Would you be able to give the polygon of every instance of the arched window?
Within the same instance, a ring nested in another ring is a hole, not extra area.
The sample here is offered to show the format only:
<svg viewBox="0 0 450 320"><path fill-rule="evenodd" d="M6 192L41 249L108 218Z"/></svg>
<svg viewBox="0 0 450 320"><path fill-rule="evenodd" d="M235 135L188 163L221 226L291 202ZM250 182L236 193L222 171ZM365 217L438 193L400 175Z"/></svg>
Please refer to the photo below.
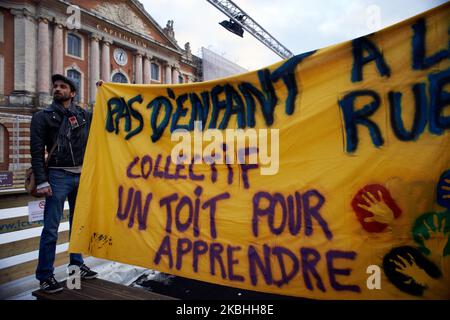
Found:
<svg viewBox="0 0 450 320"><path fill-rule="evenodd" d="M8 170L9 164L9 136L7 128L1 124L0 125L0 170L4 171Z"/></svg>
<svg viewBox="0 0 450 320"><path fill-rule="evenodd" d="M80 102L81 90L81 73L74 69L71 69L67 71L67 77L72 80L75 84L77 89L77 93L74 99L74 102L78 103Z"/></svg>
<svg viewBox="0 0 450 320"><path fill-rule="evenodd" d="M151 63L151 79L154 80L160 80L160 75L159 77L160 71L159 65L155 63Z"/></svg>
<svg viewBox="0 0 450 320"><path fill-rule="evenodd" d="M112 78L112 82L121 83L128 83L128 81L125 75L119 72L118 72L114 74Z"/></svg>
<svg viewBox="0 0 450 320"><path fill-rule="evenodd" d="M69 33L68 35L67 48L67 52L68 54L73 56L80 57L81 59L82 55L81 52L82 42L81 38L73 34Z"/></svg>

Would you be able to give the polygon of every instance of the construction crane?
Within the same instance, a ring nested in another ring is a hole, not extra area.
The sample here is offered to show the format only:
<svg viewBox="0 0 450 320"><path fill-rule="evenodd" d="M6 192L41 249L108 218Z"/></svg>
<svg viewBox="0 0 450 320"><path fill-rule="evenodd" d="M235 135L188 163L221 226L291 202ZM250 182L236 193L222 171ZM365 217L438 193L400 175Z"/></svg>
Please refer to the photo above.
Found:
<svg viewBox="0 0 450 320"><path fill-rule="evenodd" d="M223 26L228 30L242 37L244 29L283 59L289 58L293 56L292 52L283 45L271 35L246 13L231 0L206 0L230 18L230 21L224 21L220 23Z"/></svg>

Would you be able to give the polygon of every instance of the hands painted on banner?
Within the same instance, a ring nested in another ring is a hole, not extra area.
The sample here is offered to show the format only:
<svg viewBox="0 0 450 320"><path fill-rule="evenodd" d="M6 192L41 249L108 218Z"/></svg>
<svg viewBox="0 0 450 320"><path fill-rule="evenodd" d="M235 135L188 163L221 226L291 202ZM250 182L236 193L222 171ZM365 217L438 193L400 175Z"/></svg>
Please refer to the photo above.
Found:
<svg viewBox="0 0 450 320"><path fill-rule="evenodd" d="M393 221L400 216L402 211L387 189L383 186L379 184L375 184L371 185L367 185L360 189L354 197L351 203L353 209L360 223L365 230L372 233L379 233L386 230L391 230Z"/></svg>
<svg viewBox="0 0 450 320"><path fill-rule="evenodd" d="M444 257L450 255L450 246L449 241L450 227L448 222L450 219L450 212L447 211L442 213L434 213L434 212L425 214L418 218L413 228L413 235L415 242L419 245L419 249L426 255L431 255L435 257Z"/></svg>
<svg viewBox="0 0 450 320"><path fill-rule="evenodd" d="M436 212L425 213L418 217L413 227L412 233L414 240L418 245L418 250L411 247L401 247L393 249L385 257L383 267L390 281L400 290L416 296L427 296L434 298L436 293L448 296L449 292L448 282L449 280L442 259L450 254L449 234L450 232L450 211L436 213ZM448 177L450 171L446 171L441 176L437 185L437 197L436 202L440 205L444 206L448 205L447 201L448 191ZM374 203L373 197L365 200Z"/></svg>
<svg viewBox="0 0 450 320"><path fill-rule="evenodd" d="M385 203L381 191L377 191L377 196L379 197L375 197L371 192L363 193L362 197L368 205L365 205L361 203L358 203L357 206L370 212L374 215L370 216L363 219L363 221L367 223L372 222L377 222L387 224L389 229L391 227L390 225L394 219L394 213L390 207Z"/></svg>
<svg viewBox="0 0 450 320"><path fill-rule="evenodd" d="M443 277L443 273L437 265L428 259L416 248L409 246L403 246L394 248L387 253L383 259L383 265L384 273L392 284L401 291L414 296L420 296L430 298L441 298L445 295L448 295L448 281Z"/></svg>
<svg viewBox="0 0 450 320"><path fill-rule="evenodd" d="M398 255L396 260L391 259L390 261L396 265L395 270L400 273L409 278L405 283L410 285L413 281L416 283L424 287L428 287L427 282L428 284L431 278L428 275L425 270L416 264L416 262L409 252L408 254L409 259L403 257Z"/></svg>
<svg viewBox="0 0 450 320"><path fill-rule="evenodd" d="M443 207L449 209L450 209L450 170L446 170L441 176L438 183L437 188L437 203Z"/></svg>
<svg viewBox="0 0 450 320"><path fill-rule="evenodd" d="M444 180L447 185L442 185L441 188L443 191L448 191L446 192L447 194L443 196L443 199L450 199L450 179L444 179Z"/></svg>
<svg viewBox="0 0 450 320"><path fill-rule="evenodd" d="M432 299L441 298L445 296L450 298L450 291L448 275L440 272L438 267L434 265L419 253L415 252L416 259L411 253L402 253L389 260L393 265L397 274L402 277L397 277L395 285L400 289L411 294L421 296ZM398 282L399 280L403 282L400 285ZM392 279L392 274L389 275Z"/></svg>
<svg viewBox="0 0 450 320"><path fill-rule="evenodd" d="M444 256L444 248L449 238L444 235L449 232L444 232L445 222L445 217L444 219L439 227L435 227L439 225L437 220L437 216L435 214L434 219L434 226L435 231L424 221L425 226L430 237L426 238L420 233L419 236L423 242L425 247L429 249L433 253L440 255Z"/></svg>

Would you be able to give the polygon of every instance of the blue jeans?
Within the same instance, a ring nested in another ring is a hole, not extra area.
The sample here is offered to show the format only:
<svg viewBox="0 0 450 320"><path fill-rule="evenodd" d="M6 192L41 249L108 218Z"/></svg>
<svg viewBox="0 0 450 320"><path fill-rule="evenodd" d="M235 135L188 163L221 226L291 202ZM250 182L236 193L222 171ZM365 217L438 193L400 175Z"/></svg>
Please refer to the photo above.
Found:
<svg viewBox="0 0 450 320"><path fill-rule="evenodd" d="M44 227L41 234L39 252L39 259L36 274L38 280L42 281L53 275L54 271L54 264L58 234L58 229L64 208L64 202L68 197L69 207L69 225L71 231L72 222L79 182L80 175L67 172L67 171L55 169L49 169L48 178L52 191L52 196L46 198L44 213ZM81 254L70 253L70 264L81 266L84 262Z"/></svg>

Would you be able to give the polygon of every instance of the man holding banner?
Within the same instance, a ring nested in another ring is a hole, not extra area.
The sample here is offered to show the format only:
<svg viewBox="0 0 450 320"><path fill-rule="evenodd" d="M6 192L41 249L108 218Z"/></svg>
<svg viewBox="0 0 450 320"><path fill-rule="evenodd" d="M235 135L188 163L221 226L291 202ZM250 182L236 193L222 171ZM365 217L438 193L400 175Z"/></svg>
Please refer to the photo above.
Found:
<svg viewBox="0 0 450 320"><path fill-rule="evenodd" d="M56 73L52 76L53 90L53 102L49 107L34 114L31 123L31 141L30 145L33 170L36 178L37 192L46 197L44 213L44 227L41 235L39 251L39 260L36 272L36 277L40 282L41 290L50 293L62 291L62 287L54 277L54 266L58 229L64 208L64 203L68 197L70 211L69 222L71 227L74 212L79 182L92 115L72 102L77 90L75 85L69 78ZM80 269L80 277L86 279L96 278L97 273L91 270L85 265L80 253L70 253L70 265L77 265ZM49 153L48 164L45 160L45 149Z"/></svg>

